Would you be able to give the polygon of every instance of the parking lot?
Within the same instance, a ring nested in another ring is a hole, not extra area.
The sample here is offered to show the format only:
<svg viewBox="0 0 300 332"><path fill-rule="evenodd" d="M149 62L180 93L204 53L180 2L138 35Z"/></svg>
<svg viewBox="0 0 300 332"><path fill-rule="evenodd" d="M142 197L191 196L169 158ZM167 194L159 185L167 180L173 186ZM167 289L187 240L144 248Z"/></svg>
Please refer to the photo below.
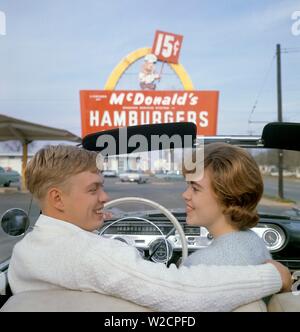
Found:
<svg viewBox="0 0 300 332"><path fill-rule="evenodd" d="M181 197L181 193L185 190L186 185L185 181L166 181L152 178L150 181L145 184L122 182L117 178L105 178L104 186L111 199L129 196L135 196L142 197L156 201L165 206L171 209L182 208L186 207ZM30 218L35 221L39 214L39 209L36 202L34 201L29 193L24 193L18 192L16 188L0 188L0 214L1 214L8 209L17 207L29 211ZM296 205L300 205L300 180L296 179L292 180L285 180L285 186L284 186L286 198L296 201ZM265 179L265 193L269 196L276 196L277 192L277 179L270 177ZM272 211L276 212L276 205L282 210L283 204L265 199L263 202L268 211ZM286 204L288 209L290 205ZM135 211L138 207L134 207Z"/></svg>

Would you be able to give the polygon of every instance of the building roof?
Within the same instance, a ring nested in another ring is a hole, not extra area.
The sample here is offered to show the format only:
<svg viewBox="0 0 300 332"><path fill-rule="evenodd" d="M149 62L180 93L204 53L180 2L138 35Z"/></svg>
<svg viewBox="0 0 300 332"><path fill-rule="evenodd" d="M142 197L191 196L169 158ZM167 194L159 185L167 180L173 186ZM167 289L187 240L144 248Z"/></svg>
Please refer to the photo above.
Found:
<svg viewBox="0 0 300 332"><path fill-rule="evenodd" d="M81 142L81 138L66 130L50 127L45 126L22 120L6 116L7 115L0 114L0 141L17 140L27 143L38 140L44 140L48 141L53 140L57 141L60 140L64 141Z"/></svg>

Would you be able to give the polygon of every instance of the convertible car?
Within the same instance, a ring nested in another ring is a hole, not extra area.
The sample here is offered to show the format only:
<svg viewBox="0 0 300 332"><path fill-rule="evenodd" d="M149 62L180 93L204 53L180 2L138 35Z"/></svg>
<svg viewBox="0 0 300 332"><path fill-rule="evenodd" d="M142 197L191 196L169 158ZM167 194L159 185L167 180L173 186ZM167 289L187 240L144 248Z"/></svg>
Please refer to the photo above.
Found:
<svg viewBox="0 0 300 332"><path fill-rule="evenodd" d="M155 172L170 172L178 174L186 153L200 146L216 142L225 142L249 149L260 165L265 181L265 194L259 206L260 222L253 229L264 241L273 258L289 268L295 281L290 293L274 294L267 305L261 300L236 309L236 311L300 311L300 240L300 185L296 175L284 179L286 200L276 200L277 177L271 176L270 172L274 169L274 152L276 157L280 156L284 153L290 164L299 167L300 157L300 123L270 123L265 126L261 136L232 136L196 137L196 126L191 123L169 123L137 126L96 133L85 137L82 142L83 149L98 151L105 161L113 162L113 155L120 166L126 168L131 162L135 168L151 170L146 186L131 185L120 181L116 178L105 180L105 186L112 199L106 206L112 213L112 218L106 221L102 228L98 230L99 236L109 237L136 247L143 258L161 264L176 264L193 252L210 245L214 239L204 227L193 227L186 224L186 215L183 202L180 196L185 186L185 179L173 181L155 176ZM7 211L1 211L0 246L5 252L0 261L0 277L1 311L150 311L148 309L123 300L105 295L67 290L58 290L34 292L27 292L15 295L11 294L7 280L7 272L9 265L9 258L14 244L22 238L33 227L37 214L32 218L32 211L21 210L17 200L15 205ZM118 143L110 150L104 140L109 135ZM159 144L152 144L154 136L160 139ZM127 142L126 148L119 142L124 142L124 136ZM137 144L140 134L143 138ZM104 168L109 170L109 164ZM30 203L31 209L35 207Z"/></svg>

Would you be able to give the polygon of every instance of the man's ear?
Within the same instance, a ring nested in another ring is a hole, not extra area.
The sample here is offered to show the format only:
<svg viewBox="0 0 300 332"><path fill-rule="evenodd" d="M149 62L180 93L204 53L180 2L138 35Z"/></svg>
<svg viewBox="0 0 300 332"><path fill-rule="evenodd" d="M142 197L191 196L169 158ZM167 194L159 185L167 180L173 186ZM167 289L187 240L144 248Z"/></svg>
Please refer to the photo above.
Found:
<svg viewBox="0 0 300 332"><path fill-rule="evenodd" d="M62 189L61 191L59 188L53 187L48 192L48 197L50 205L60 211L64 211L65 205L64 205Z"/></svg>

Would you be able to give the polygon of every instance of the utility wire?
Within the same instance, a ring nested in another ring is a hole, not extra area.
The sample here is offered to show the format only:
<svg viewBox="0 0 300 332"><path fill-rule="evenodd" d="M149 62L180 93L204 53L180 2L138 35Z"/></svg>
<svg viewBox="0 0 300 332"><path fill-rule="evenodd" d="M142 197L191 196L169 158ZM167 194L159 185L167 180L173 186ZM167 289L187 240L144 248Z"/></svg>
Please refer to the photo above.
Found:
<svg viewBox="0 0 300 332"><path fill-rule="evenodd" d="M282 50L300 50L300 47L285 47L287 48L283 48Z"/></svg>
<svg viewBox="0 0 300 332"><path fill-rule="evenodd" d="M262 84L255 101L249 116L248 123L248 127L251 122L251 118L257 106L259 99L261 95L267 79L268 77L273 64L273 62L276 56L276 54L274 54L272 58L269 66L267 70Z"/></svg>
<svg viewBox="0 0 300 332"><path fill-rule="evenodd" d="M292 53L300 53L300 50L296 51L296 50L292 51L282 51L281 53L287 54Z"/></svg>
<svg viewBox="0 0 300 332"><path fill-rule="evenodd" d="M281 51L281 53L299 53L300 51L300 47L292 47L290 48L283 48Z"/></svg>

